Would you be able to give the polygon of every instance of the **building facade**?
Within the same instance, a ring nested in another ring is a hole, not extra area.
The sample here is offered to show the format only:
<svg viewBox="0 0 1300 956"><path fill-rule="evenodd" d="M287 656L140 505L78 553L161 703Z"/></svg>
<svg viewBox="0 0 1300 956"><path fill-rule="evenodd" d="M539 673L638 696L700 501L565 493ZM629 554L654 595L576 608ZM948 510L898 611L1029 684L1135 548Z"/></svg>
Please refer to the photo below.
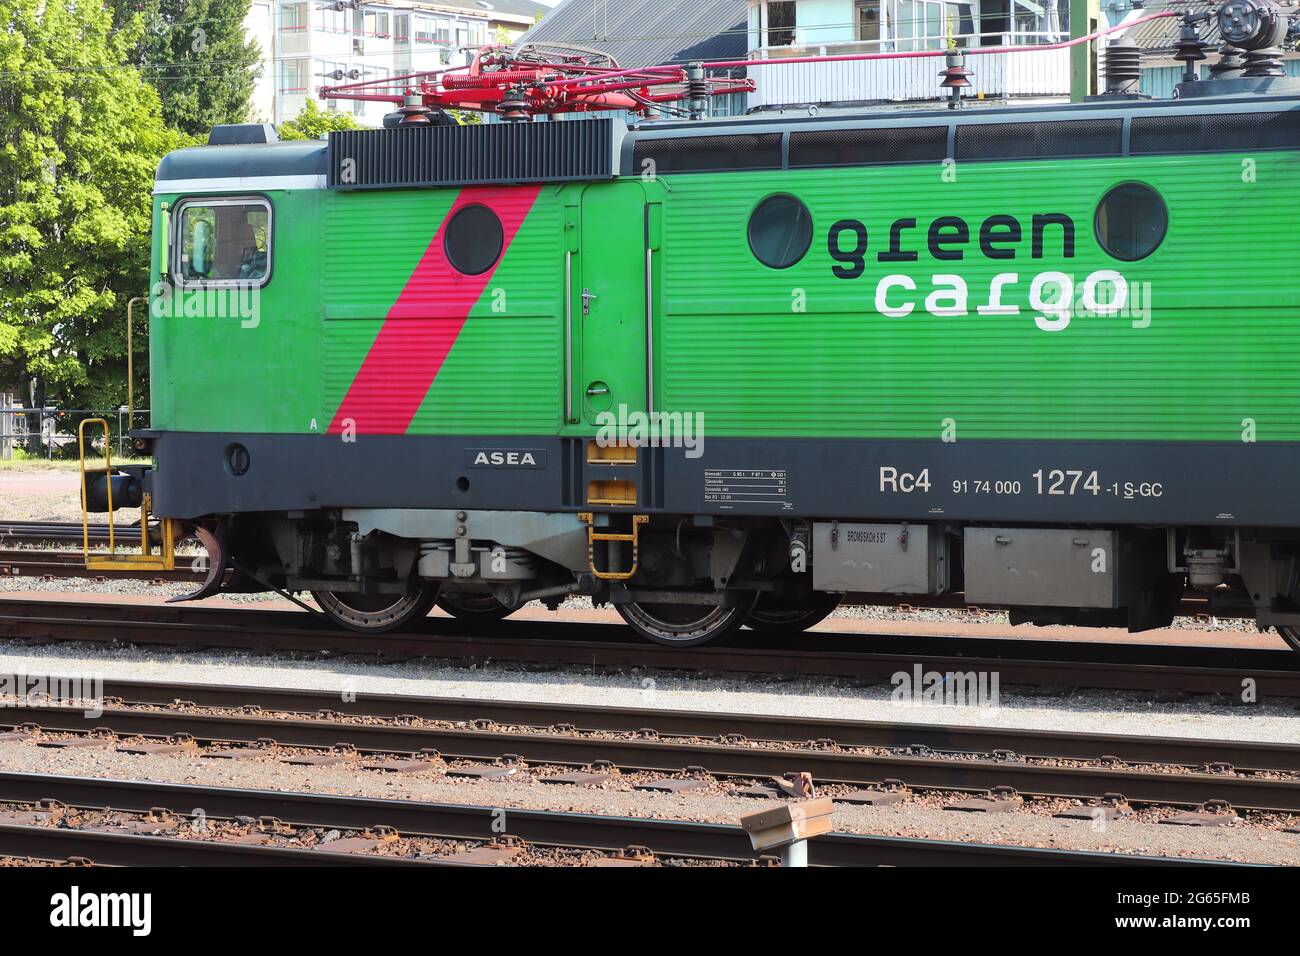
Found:
<svg viewBox="0 0 1300 956"><path fill-rule="evenodd" d="M246 23L247 31L261 46L264 70L255 90L251 120L278 124L297 116L322 86L386 79L404 74L465 65L478 47L491 43L513 43L549 9L528 0L468 0L464 3L372 2L356 0L253 0ZM360 124L378 126L392 105L354 101L327 101L321 108L350 112Z"/></svg>
<svg viewBox="0 0 1300 956"><path fill-rule="evenodd" d="M1033 47L1056 43L1068 37L1068 0L792 0L746 0L750 60L778 60L804 56L829 56L999 46ZM771 65L749 71L759 87L750 97L750 109L854 103L879 103L933 100L940 98L939 77L943 62L932 58ZM973 72L971 95L989 98L1017 97L1062 98L1069 94L1069 53L1064 49L970 58L965 66Z"/></svg>

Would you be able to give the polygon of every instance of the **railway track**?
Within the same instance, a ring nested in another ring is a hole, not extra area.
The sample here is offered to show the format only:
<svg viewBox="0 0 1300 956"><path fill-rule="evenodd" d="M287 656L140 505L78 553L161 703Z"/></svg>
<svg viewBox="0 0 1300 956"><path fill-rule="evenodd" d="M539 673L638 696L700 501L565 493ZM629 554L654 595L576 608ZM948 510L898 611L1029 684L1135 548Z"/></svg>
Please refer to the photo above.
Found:
<svg viewBox="0 0 1300 956"><path fill-rule="evenodd" d="M0 544L27 543L34 544L59 542L80 544L83 540L83 527L80 522L0 521ZM134 524L117 523L113 530L120 544L139 543L139 521ZM91 523L88 528L90 540L96 544L108 543L110 526L106 523Z"/></svg>
<svg viewBox="0 0 1300 956"><path fill-rule="evenodd" d="M370 695L348 702L338 694L277 689L108 681L100 714L50 702L1 699L0 720L25 732L99 734L173 742L330 750L349 759L365 754L436 754L441 760L501 764L518 763L758 779L808 773L819 783L976 793L1010 789L1027 796L1097 801L1118 796L1130 803L1194 807L1219 801L1241 810L1300 814L1300 745L886 723L620 708L581 707L473 700ZM101 735L101 746L113 746L113 739Z"/></svg>
<svg viewBox="0 0 1300 956"><path fill-rule="evenodd" d="M200 583L206 578L204 574L186 567L179 567L171 571L155 570L146 572L119 570L103 570L87 571L82 552L65 550L0 549L0 577L32 577L48 579L82 578L94 581L113 580L141 580L153 582ZM99 543L107 542L106 535L102 540L91 538ZM131 538L122 538L124 542L131 543Z"/></svg>
<svg viewBox="0 0 1300 956"><path fill-rule="evenodd" d="M110 864L174 863L292 865L395 865L392 856L381 856L378 836L393 832L410 840L470 841L489 853L483 863L514 855L498 833L501 812L488 807L23 773L0 773L0 803L15 806L21 815L42 804L46 815L63 807L92 810L110 807L121 813L164 819L174 834L200 811L207 821L240 821L243 836L275 836L283 827L346 830L362 834L349 852L300 850L211 842L158 834L156 823L139 832L82 830L59 825L60 819L0 824L0 855L62 860L72 856ZM598 851L624 863L648 862L646 856L745 863L759 860L740 826L683 821L512 809L503 816L509 837L535 847ZM809 863L819 866L938 865L1001 866L1234 866L1210 861L839 833L831 833L809 842ZM397 863L457 865L454 853L450 859L408 859Z"/></svg>
<svg viewBox="0 0 1300 956"><path fill-rule="evenodd" d="M510 621L479 627L441 618L428 618L418 630L368 637L334 629L299 611L0 599L0 637L39 640L130 642L145 645L218 647L289 652L378 655L391 658L421 657L495 661L828 676L888 681L894 674L921 671L997 673L1001 685L1179 692L1239 696L1246 680L1251 681L1258 699L1300 698L1300 657L1289 651L1249 650L1073 642L814 633L778 638L743 632L726 645L677 649L637 641L624 626L593 623Z"/></svg>

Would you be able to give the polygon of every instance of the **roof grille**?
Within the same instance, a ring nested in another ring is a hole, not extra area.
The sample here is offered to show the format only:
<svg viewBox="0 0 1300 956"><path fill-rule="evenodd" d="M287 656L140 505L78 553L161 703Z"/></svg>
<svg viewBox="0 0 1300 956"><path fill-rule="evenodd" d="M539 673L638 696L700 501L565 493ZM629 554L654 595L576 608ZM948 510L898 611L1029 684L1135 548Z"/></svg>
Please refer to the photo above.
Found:
<svg viewBox="0 0 1300 956"><path fill-rule="evenodd" d="M1071 120L1040 123L962 124L956 129L955 156L957 160L1036 159L1097 156L1119 156L1122 150L1122 119L1106 119L1102 120Z"/></svg>
<svg viewBox="0 0 1300 956"><path fill-rule="evenodd" d="M792 133L790 139L790 165L803 167L814 166L848 166L937 161L945 159L947 151L947 126L906 126L870 129L834 129Z"/></svg>
<svg viewBox="0 0 1300 956"><path fill-rule="evenodd" d="M329 187L347 189L452 186L611 179L615 173L615 153L624 128L621 120L605 118L568 122L455 126L418 126L330 132Z"/></svg>
<svg viewBox="0 0 1300 956"><path fill-rule="evenodd" d="M639 174L651 168L655 174L672 173L781 168L781 133L751 134L640 139L636 143L634 154L635 173Z"/></svg>
<svg viewBox="0 0 1300 956"><path fill-rule="evenodd" d="M1283 112L1218 113L1168 116L1135 117L1132 122L1130 137L1130 151L1135 154L1202 152L1228 152L1270 149L1300 149L1300 110Z"/></svg>

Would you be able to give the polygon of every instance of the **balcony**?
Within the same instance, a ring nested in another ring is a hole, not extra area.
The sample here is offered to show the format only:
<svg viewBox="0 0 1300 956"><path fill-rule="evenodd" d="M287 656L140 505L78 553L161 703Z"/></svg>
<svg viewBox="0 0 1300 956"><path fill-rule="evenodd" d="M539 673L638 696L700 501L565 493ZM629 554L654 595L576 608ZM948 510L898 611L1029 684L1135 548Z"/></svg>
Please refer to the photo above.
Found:
<svg viewBox="0 0 1300 956"><path fill-rule="evenodd" d="M941 99L940 74L945 65L942 57L776 64L748 71L758 89L749 95L749 108L832 103L934 101ZM991 98L1067 96L1070 88L1068 49L968 56L965 67L973 73L968 95ZM814 48L774 47L751 50L749 59L776 60L808 56L835 56L910 50L943 50L949 45L945 37L922 38L822 45ZM1060 35L1015 33L998 36L955 36L958 47L1040 45L1058 42Z"/></svg>

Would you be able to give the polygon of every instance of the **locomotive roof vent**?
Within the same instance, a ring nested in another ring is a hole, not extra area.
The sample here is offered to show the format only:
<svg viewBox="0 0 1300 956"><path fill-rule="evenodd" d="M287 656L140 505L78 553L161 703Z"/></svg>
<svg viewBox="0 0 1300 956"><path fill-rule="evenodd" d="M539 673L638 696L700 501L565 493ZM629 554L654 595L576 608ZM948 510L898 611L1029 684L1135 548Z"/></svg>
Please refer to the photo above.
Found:
<svg viewBox="0 0 1300 956"><path fill-rule="evenodd" d="M401 122L390 128L334 131L329 134L327 185L337 189L373 189L609 180L615 177L622 143L627 134L626 124L617 117L602 117L575 122L503 123L468 125Z"/></svg>
<svg viewBox="0 0 1300 956"><path fill-rule="evenodd" d="M1238 95L1257 93L1300 93L1300 77L1287 76L1283 68L1281 47L1290 32L1290 20L1269 0L1225 0L1214 13L1185 14L1175 57L1187 63L1183 81L1175 87L1175 96L1179 98ZM1197 25L1211 17L1215 18L1224 42L1218 61L1210 66L1208 79L1200 79L1196 67L1197 60L1205 59L1204 49L1209 45L1200 38Z"/></svg>
<svg viewBox="0 0 1300 956"><path fill-rule="evenodd" d="M221 124L213 127L208 138L208 145L213 146L262 144L278 142L280 137L272 124Z"/></svg>

